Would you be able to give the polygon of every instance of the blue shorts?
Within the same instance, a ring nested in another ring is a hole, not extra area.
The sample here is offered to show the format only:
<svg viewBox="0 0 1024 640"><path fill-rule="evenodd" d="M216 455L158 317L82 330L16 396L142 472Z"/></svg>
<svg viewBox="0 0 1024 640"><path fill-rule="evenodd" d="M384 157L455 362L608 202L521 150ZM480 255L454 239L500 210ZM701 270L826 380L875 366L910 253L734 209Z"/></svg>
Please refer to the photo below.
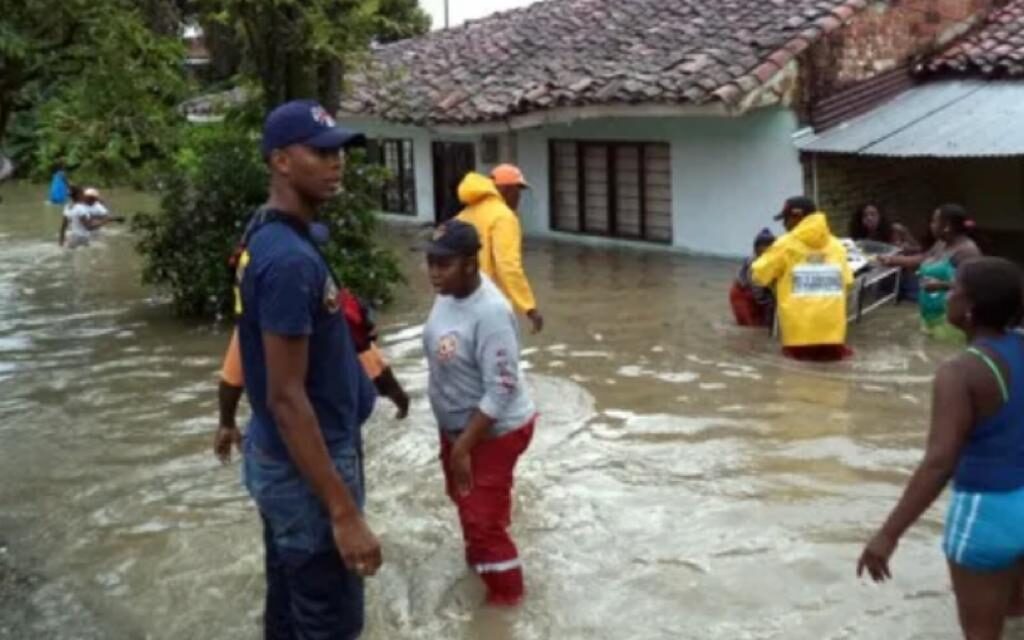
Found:
<svg viewBox="0 0 1024 640"><path fill-rule="evenodd" d="M943 546L947 558L957 565L973 570L984 572L998 571L1010 568L1024 558L1024 488L1008 492L974 492L954 490L946 522Z"/></svg>
<svg viewBox="0 0 1024 640"><path fill-rule="evenodd" d="M335 546L331 523L324 508L290 461L274 459L246 439L243 462L244 482L259 509L264 528L265 566L267 583L264 618L264 640L352 640L360 636L364 624L364 587L362 578L346 569ZM361 461L355 448L331 452L333 463L361 509L364 501Z"/></svg>

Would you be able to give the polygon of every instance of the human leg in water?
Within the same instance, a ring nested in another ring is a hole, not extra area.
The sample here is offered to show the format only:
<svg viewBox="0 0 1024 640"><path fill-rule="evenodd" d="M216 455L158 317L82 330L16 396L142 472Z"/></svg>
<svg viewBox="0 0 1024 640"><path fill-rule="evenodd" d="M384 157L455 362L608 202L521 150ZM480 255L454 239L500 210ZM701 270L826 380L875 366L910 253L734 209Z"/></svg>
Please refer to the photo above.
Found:
<svg viewBox="0 0 1024 640"><path fill-rule="evenodd" d="M1004 570L989 572L981 572L964 567L953 562L949 562L950 572L957 603L959 619L965 640L1000 640L1008 613L1021 580L1021 567L1016 565Z"/></svg>
<svg viewBox="0 0 1024 640"><path fill-rule="evenodd" d="M1012 600L1010 609L1008 613L1008 617L1013 618L1020 618L1024 617L1024 560L1017 564L1021 572L1021 578L1018 580Z"/></svg>

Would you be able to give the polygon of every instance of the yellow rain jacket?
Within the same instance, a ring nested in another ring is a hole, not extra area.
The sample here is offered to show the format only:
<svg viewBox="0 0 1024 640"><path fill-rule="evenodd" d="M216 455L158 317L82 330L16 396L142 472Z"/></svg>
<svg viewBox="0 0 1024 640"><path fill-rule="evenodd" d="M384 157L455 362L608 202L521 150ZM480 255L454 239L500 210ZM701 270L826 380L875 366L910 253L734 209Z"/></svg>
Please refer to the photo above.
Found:
<svg viewBox="0 0 1024 640"><path fill-rule="evenodd" d="M481 271L491 278L512 304L518 313L523 314L536 309L536 302L522 265L522 232L518 217L506 204L492 180L478 173L469 173L460 184L458 190L459 199L467 207L456 217L461 221L472 224L479 234L482 247L479 256Z"/></svg>
<svg viewBox="0 0 1024 640"><path fill-rule="evenodd" d="M779 238L752 266L752 280L761 287L775 285L782 342L785 347L845 344L847 329L847 293L854 280L844 246L831 234L825 215L818 212L804 218L796 228Z"/></svg>

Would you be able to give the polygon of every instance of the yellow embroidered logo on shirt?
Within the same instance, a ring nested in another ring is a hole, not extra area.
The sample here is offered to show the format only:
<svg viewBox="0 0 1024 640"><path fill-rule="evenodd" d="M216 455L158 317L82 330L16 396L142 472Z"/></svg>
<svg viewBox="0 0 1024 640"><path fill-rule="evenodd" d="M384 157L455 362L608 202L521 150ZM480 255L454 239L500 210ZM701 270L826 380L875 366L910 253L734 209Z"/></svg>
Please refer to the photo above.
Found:
<svg viewBox="0 0 1024 640"><path fill-rule="evenodd" d="M248 250L244 250L239 256L235 274L234 299L235 304L234 307L236 316L240 316L243 314L243 306L241 292L241 285L245 270L251 259Z"/></svg>

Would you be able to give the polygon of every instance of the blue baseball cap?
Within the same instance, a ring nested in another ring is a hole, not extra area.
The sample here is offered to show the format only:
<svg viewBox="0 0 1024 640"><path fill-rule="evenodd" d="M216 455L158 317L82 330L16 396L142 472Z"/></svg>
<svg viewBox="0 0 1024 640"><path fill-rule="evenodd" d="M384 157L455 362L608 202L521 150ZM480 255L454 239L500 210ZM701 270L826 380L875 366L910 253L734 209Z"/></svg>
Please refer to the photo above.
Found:
<svg viewBox="0 0 1024 640"><path fill-rule="evenodd" d="M451 257L458 256L469 257L476 256L481 248L479 236L474 226L456 219L452 219L438 226L433 232L431 238L424 248L427 255L437 257Z"/></svg>
<svg viewBox="0 0 1024 640"><path fill-rule="evenodd" d="M296 144L300 144L318 149L341 149L356 145L365 144L366 139L363 134L338 126L334 118L317 101L307 100L296 100L284 104L271 111L265 122L261 147L264 156L269 156L272 151Z"/></svg>

